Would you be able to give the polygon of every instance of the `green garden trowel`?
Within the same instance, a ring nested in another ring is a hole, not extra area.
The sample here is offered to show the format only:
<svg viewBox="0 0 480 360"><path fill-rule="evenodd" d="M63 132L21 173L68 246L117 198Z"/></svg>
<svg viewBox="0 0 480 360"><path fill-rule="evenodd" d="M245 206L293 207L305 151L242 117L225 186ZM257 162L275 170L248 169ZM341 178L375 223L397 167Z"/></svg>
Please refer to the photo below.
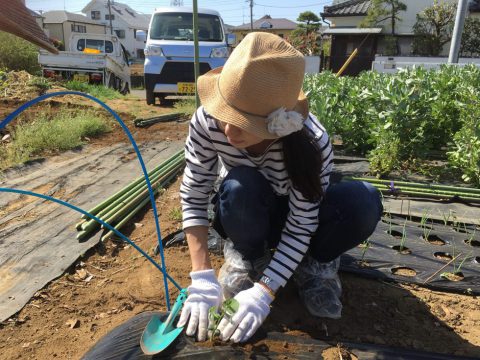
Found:
<svg viewBox="0 0 480 360"><path fill-rule="evenodd" d="M154 315L148 323L141 337L140 345L143 352L147 355L153 355L159 353L167 348L178 336L182 332L183 327L178 328L173 325L178 313L182 307L187 297L187 289L182 289L179 294L169 315L165 322L161 322L159 316Z"/></svg>

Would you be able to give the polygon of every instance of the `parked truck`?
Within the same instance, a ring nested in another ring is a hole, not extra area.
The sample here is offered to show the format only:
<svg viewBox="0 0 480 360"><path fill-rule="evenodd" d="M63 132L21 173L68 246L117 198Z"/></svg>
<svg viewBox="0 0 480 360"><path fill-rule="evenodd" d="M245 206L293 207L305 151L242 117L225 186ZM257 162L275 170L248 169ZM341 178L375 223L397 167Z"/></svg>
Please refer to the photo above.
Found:
<svg viewBox="0 0 480 360"><path fill-rule="evenodd" d="M97 84L102 84L117 90L124 94L129 92L131 84L129 62L125 49L121 44L117 37L113 35L79 33L73 34L70 38L68 51L60 51L59 54L52 54L44 50L39 51L38 61L45 77L68 80L73 80Z"/></svg>
<svg viewBox="0 0 480 360"><path fill-rule="evenodd" d="M193 8L185 7L167 7L156 9L151 19L149 27L148 34L138 33L139 39L146 40L144 74L147 104L152 105L157 97L162 101L169 95L184 94L191 94L195 92L194 60ZM219 13L213 10L199 9L198 14L199 66L201 75L212 69L223 66L229 54L228 45L224 30L224 25Z"/></svg>

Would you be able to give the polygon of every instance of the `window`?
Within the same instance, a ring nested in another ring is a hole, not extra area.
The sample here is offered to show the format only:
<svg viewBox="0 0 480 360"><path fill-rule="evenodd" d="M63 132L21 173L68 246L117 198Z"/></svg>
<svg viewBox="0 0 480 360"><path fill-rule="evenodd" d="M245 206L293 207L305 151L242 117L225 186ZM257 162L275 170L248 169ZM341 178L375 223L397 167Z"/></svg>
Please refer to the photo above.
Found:
<svg viewBox="0 0 480 360"><path fill-rule="evenodd" d="M105 14L105 20L115 20L115 15Z"/></svg>
<svg viewBox="0 0 480 360"><path fill-rule="evenodd" d="M124 39L125 37L125 30L115 30L115 32L118 38Z"/></svg>
<svg viewBox="0 0 480 360"><path fill-rule="evenodd" d="M158 13L153 16L150 37L151 39L160 40L182 40L189 41L193 40L192 13L175 13ZM201 32L199 30L199 36L202 41L218 42L223 41L224 36L221 21L218 16L206 14L199 14L198 19L198 25Z"/></svg>
<svg viewBox="0 0 480 360"><path fill-rule="evenodd" d="M101 20L101 18L100 11L91 11L91 19L94 20Z"/></svg>
<svg viewBox="0 0 480 360"><path fill-rule="evenodd" d="M77 50L80 51L84 51L85 48L100 50L103 53L113 53L113 44L111 41L107 41L94 39L79 39L77 43Z"/></svg>
<svg viewBox="0 0 480 360"><path fill-rule="evenodd" d="M71 24L71 31L73 32L84 33L88 32L86 30L86 25Z"/></svg>

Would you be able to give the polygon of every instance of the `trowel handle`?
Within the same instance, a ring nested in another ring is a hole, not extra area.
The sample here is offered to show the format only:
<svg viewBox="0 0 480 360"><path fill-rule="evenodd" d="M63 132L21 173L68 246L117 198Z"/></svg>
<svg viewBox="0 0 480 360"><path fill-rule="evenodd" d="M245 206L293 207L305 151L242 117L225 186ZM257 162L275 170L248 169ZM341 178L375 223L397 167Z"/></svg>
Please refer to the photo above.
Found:
<svg viewBox="0 0 480 360"><path fill-rule="evenodd" d="M180 292L174 304L166 321L165 322L165 327L167 328L173 325L170 323L172 323L176 317L181 308L182 308L183 304L187 298L188 295L186 287L180 291Z"/></svg>

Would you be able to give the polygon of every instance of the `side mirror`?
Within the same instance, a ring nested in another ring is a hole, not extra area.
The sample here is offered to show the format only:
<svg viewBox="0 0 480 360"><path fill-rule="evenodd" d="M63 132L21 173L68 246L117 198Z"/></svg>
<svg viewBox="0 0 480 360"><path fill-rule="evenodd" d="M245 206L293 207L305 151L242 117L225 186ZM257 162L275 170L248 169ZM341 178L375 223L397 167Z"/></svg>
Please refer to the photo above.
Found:
<svg viewBox="0 0 480 360"><path fill-rule="evenodd" d="M230 34L227 34L227 44L230 45L230 46L235 44L236 40L236 35L232 33L228 33Z"/></svg>
<svg viewBox="0 0 480 360"><path fill-rule="evenodd" d="M144 42L146 41L146 32L142 30L137 30L136 33L136 40Z"/></svg>

